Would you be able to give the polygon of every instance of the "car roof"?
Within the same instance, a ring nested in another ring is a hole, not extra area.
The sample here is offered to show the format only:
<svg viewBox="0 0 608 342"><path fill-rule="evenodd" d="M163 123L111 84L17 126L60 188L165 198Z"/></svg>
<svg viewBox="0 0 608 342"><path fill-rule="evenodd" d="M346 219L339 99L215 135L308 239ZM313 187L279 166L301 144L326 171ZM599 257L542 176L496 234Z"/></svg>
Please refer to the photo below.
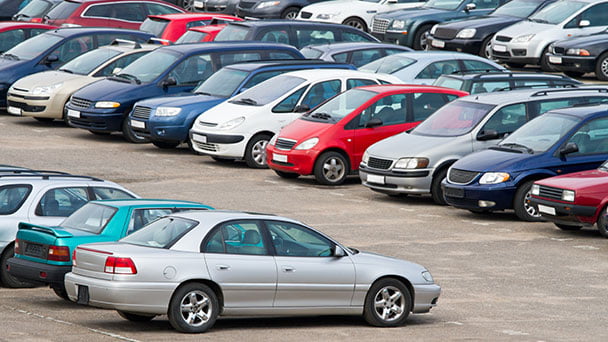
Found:
<svg viewBox="0 0 608 342"><path fill-rule="evenodd" d="M382 57L383 58L390 58L405 57L410 58L416 60L441 60L445 58L462 58L480 60L485 60L485 58L470 54L466 53L447 51L413 51L407 52L398 53Z"/></svg>
<svg viewBox="0 0 608 342"><path fill-rule="evenodd" d="M184 20L182 21L195 20L201 20L217 18L228 19L234 19L234 17L230 15L218 13L219 14L211 13L170 13L172 14L152 15L148 15L148 18L161 19L175 21L179 21Z"/></svg>
<svg viewBox="0 0 608 342"><path fill-rule="evenodd" d="M385 74L377 74L361 71L354 70L336 69L307 69L303 70L298 70L283 74L292 76L301 77L305 79L315 78L336 77L341 77L345 75L354 77L358 76L368 78L382 78L388 76ZM388 77L392 77L389 74Z"/></svg>
<svg viewBox="0 0 608 342"><path fill-rule="evenodd" d="M184 53L192 53L209 50L209 52L213 51L230 50L239 50L243 48L258 48L259 50L280 49L291 50L298 51L293 46L285 44L275 43L267 43L256 41L228 41L224 42L210 42L200 43L180 44L165 46L159 49L168 50Z"/></svg>
<svg viewBox="0 0 608 342"><path fill-rule="evenodd" d="M296 65L294 66L307 65L328 65L343 66L348 65L344 63L321 61L323 60L293 59L288 60L272 60L258 61L246 62L228 65L224 68L246 71L251 71L255 70L270 67L289 66Z"/></svg>
<svg viewBox="0 0 608 342"><path fill-rule="evenodd" d="M201 203L190 201L177 200L163 199L113 199L111 200L96 200L90 202L116 207L118 208L123 207L134 207L157 206L185 206L189 207L193 206L211 208Z"/></svg>
<svg viewBox="0 0 608 342"><path fill-rule="evenodd" d="M524 101L561 98L568 97L584 97L601 94L608 96L608 86L596 85L598 86L581 86L574 88L566 88L526 89L483 93L471 95L457 100L494 105L500 105Z"/></svg>
<svg viewBox="0 0 608 342"><path fill-rule="evenodd" d="M237 211L221 210L211 210L207 211L190 211L175 213L170 215L198 221L213 225L222 221L238 219L256 219L279 220L297 223L301 223L295 220L270 214Z"/></svg>
<svg viewBox="0 0 608 342"><path fill-rule="evenodd" d="M552 110L551 112L554 113L565 114L579 117L583 118L597 115L608 116L608 104L591 104L593 105L588 105L571 107Z"/></svg>
<svg viewBox="0 0 608 342"><path fill-rule="evenodd" d="M498 79L502 80L507 79L535 78L563 80L567 80L582 83L562 74L552 74L528 72L514 72L495 70L489 72L479 73L458 73L446 74L439 76L446 78L451 78L463 80L491 80Z"/></svg>
<svg viewBox="0 0 608 342"><path fill-rule="evenodd" d="M380 85L372 85L357 87L359 89L370 90L379 93L398 92L396 93L405 92L412 92L429 89L432 90L438 90L441 92L469 94L463 91L450 88L441 87L429 85L419 85L415 84L411 85L401 84L382 84Z"/></svg>
<svg viewBox="0 0 608 342"><path fill-rule="evenodd" d="M132 33L137 35L141 35L154 36L148 33L136 30L126 29L120 28L98 27L62 27L54 30L50 30L44 33L50 33L61 36L66 37L77 35L87 34L94 33L126 33L124 32Z"/></svg>
<svg viewBox="0 0 608 342"><path fill-rule="evenodd" d="M309 45L305 46L305 48L311 48L319 51L328 52L339 52L355 50L359 49L378 48L384 48L403 49L403 51L411 51L411 49L400 45L386 43L364 42L335 42L337 43L332 43Z"/></svg>

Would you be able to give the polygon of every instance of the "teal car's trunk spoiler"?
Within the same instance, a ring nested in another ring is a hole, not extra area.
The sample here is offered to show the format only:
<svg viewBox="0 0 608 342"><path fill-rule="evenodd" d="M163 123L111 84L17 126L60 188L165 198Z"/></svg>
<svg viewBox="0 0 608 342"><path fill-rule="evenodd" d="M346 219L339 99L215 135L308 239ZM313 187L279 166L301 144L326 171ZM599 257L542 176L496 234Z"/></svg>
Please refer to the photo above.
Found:
<svg viewBox="0 0 608 342"><path fill-rule="evenodd" d="M45 233L52 235L58 238L66 238L73 237L73 234L63 230L41 225L31 224L33 223L20 222L18 226L19 229L39 231Z"/></svg>

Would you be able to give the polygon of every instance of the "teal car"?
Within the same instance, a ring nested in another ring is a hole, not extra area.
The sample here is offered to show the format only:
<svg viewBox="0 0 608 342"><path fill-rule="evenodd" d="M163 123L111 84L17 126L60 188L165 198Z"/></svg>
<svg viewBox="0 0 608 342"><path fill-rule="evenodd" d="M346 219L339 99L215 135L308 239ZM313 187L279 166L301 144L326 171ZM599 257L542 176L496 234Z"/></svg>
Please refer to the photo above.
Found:
<svg viewBox="0 0 608 342"><path fill-rule="evenodd" d="M67 295L64 287L64 275L72 270L72 254L77 246L87 243L115 241L139 229L158 218L181 211L198 210L209 210L214 208L195 202L168 200L138 199L127 199L125 200L114 200L92 201L86 204L64 220L59 226L50 227L21 222L15 243L15 256L8 260L9 273L18 278L39 284L49 285L58 296L67 299Z"/></svg>

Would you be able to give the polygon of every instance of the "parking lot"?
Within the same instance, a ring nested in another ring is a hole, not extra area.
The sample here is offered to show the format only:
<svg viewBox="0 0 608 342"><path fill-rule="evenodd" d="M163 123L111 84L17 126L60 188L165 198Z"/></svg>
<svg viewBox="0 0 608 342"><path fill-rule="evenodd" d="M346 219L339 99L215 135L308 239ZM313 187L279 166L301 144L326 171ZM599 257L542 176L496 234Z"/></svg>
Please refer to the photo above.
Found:
<svg viewBox="0 0 608 342"><path fill-rule="evenodd" d="M208 338L215 340L394 340L437 341L443 340L522 341L606 341L608 337L603 321L608 305L606 274L608 267L606 241L594 230L567 232L559 230L549 223L529 223L518 221L512 213L477 215L462 210L434 205L428 197L393 198L375 193L360 185L357 177L336 188L321 186L308 177L291 180L281 179L271 171L249 169L243 164L220 164L207 157L194 155L185 148L167 152L150 145L127 144L120 135L95 136L83 130L68 128L61 122L42 123L29 119L0 115L0 163L98 176L121 184L144 197L194 200L219 208L271 213L295 218L332 236L349 246L413 261L427 266L443 290L437 307L428 314L411 315L405 327L385 329L369 327L360 317L252 318L220 319L213 329L203 336L179 334L171 328L165 315L141 324L125 321L115 312L84 307L58 299L48 288L22 289L0 288L0 341L83 341L112 340L143 341L176 339L193 340Z"/></svg>

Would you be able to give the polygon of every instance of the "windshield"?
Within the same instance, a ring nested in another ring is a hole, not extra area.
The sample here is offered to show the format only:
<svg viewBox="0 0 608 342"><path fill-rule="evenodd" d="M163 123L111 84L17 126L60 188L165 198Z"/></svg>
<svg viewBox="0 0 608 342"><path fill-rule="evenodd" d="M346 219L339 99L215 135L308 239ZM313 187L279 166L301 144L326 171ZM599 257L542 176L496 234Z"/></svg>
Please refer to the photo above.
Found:
<svg viewBox="0 0 608 342"><path fill-rule="evenodd" d="M261 83L254 87L233 98L230 102L231 103L260 106L265 105L279 98L303 83L305 79L298 77L285 75L281 75Z"/></svg>
<svg viewBox="0 0 608 342"><path fill-rule="evenodd" d="M414 64L416 60L407 57L400 53L401 54L396 54L382 58L362 66L359 70L368 72L377 73L386 73L391 74L396 72L410 65Z"/></svg>
<svg viewBox="0 0 608 342"><path fill-rule="evenodd" d="M98 49L90 51L76 58L62 66L59 70L82 75L87 75L95 69L107 61L122 53L119 51L108 48L98 48Z"/></svg>
<svg viewBox="0 0 608 342"><path fill-rule="evenodd" d="M161 38L162 34L169 22L168 20L159 19L153 18L147 18L141 25L139 29L141 31L148 32L155 35L156 36Z"/></svg>
<svg viewBox="0 0 608 342"><path fill-rule="evenodd" d="M236 41L245 40L246 37L249 31L249 28L239 25L228 25L218 33L214 40L215 41Z"/></svg>
<svg viewBox="0 0 608 342"><path fill-rule="evenodd" d="M430 0L426 2L426 3L423 7L439 9L448 10L454 10L458 8L462 2L466 1L464 0Z"/></svg>
<svg viewBox="0 0 608 342"><path fill-rule="evenodd" d="M320 120L325 121L330 120L334 122L337 122L358 108L377 94L376 92L360 89L351 89L334 97L308 114L305 114L304 118L315 121Z"/></svg>
<svg viewBox="0 0 608 342"><path fill-rule="evenodd" d="M174 217L164 217L152 222L134 233L120 240L122 242L137 245L162 248L170 248L176 241L198 224L198 222L186 219Z"/></svg>
<svg viewBox="0 0 608 342"><path fill-rule="evenodd" d="M48 33L44 33L31 38L17 45L6 52L3 56L6 58L16 58L22 60L30 60L38 56L65 38Z"/></svg>
<svg viewBox="0 0 608 342"><path fill-rule="evenodd" d="M16 18L17 17L21 16L25 18L39 18L53 5L51 2L44 0L32 0L16 14Z"/></svg>
<svg viewBox="0 0 608 342"><path fill-rule="evenodd" d="M498 7L491 15L503 15L516 17L521 18L527 17L531 14L538 8L540 3L536 1L521 1L516 0L505 3L503 6Z"/></svg>
<svg viewBox="0 0 608 342"><path fill-rule="evenodd" d="M547 113L532 120L518 129L502 141L498 146L507 148L514 147L516 148L521 147L532 152L545 152L566 134L581 120L572 116L560 114Z"/></svg>
<svg viewBox="0 0 608 342"><path fill-rule="evenodd" d="M450 136L459 136L470 132L495 106L486 104L475 103L464 101L454 101L443 106L414 129L411 133L416 135L439 136L449 137Z"/></svg>
<svg viewBox="0 0 608 342"><path fill-rule="evenodd" d="M62 228L74 229L89 232L95 234L99 234L105 227L117 210L116 208L111 207L94 203L87 203L64 220L59 226Z"/></svg>
<svg viewBox="0 0 608 342"><path fill-rule="evenodd" d="M549 5L530 17L529 20L535 22L551 24L555 25L560 23L572 15L580 9L589 3L578 2L572 1L559 1Z"/></svg>
<svg viewBox="0 0 608 342"><path fill-rule="evenodd" d="M305 47L300 50L300 51L304 56L307 59L316 59L320 57L323 53L323 52L310 47ZM365 0L360 0L363 1Z"/></svg>
<svg viewBox="0 0 608 342"><path fill-rule="evenodd" d="M175 44L195 43L200 42L208 35L207 33L195 31L188 31L182 35L176 42Z"/></svg>
<svg viewBox="0 0 608 342"><path fill-rule="evenodd" d="M192 91L195 93L214 96L226 98L230 97L237 89L242 82L246 79L250 72L225 68L223 68L210 77L199 86Z"/></svg>
<svg viewBox="0 0 608 342"><path fill-rule="evenodd" d="M126 67L116 76L128 79L135 79L145 83L153 81L163 73L174 63L180 58L180 55L172 52L161 50L155 50L141 57Z"/></svg>

